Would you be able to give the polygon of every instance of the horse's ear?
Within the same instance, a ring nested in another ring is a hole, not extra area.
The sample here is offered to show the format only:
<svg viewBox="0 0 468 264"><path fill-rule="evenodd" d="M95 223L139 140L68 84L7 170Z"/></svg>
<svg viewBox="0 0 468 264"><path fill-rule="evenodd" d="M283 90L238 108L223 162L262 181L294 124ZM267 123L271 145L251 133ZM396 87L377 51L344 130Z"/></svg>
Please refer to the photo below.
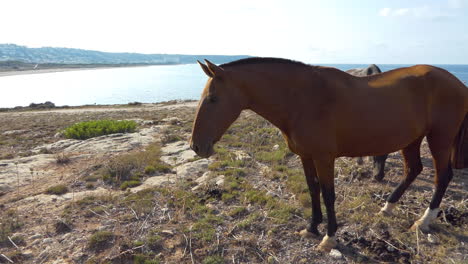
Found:
<svg viewBox="0 0 468 264"><path fill-rule="evenodd" d="M213 74L214 76L218 77L222 77L224 74L224 69L220 67L205 59L206 64L208 68Z"/></svg>
<svg viewBox="0 0 468 264"><path fill-rule="evenodd" d="M198 64L200 65L202 69L205 73L207 75L210 77L213 77L213 73L208 69L207 65L203 64L203 63L197 60Z"/></svg>

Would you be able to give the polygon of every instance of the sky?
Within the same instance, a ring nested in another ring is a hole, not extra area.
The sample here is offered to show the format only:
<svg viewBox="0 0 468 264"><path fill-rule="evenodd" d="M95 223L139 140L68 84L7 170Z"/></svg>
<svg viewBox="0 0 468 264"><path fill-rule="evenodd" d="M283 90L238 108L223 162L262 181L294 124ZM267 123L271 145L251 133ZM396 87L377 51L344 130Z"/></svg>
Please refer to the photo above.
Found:
<svg viewBox="0 0 468 264"><path fill-rule="evenodd" d="M0 7L0 43L11 43L33 47L65 47L115 52L244 55L287 58L315 64L325 63L436 64L468 64L468 0L398 0L386 1L364 0L355 1L343 0L237 0L233 1L211 0L67 0L2 0Z"/></svg>

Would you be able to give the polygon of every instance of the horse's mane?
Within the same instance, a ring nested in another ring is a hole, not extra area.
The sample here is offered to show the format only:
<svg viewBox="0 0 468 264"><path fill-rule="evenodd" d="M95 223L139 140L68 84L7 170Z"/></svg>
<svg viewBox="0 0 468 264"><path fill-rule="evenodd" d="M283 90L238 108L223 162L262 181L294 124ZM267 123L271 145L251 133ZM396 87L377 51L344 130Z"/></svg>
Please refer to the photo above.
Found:
<svg viewBox="0 0 468 264"><path fill-rule="evenodd" d="M310 66L310 65L297 61L286 59L281 58L261 57L250 57L252 58L247 58L234 61L220 65L220 67L226 67L243 65L254 64L270 63L289 64L303 66Z"/></svg>

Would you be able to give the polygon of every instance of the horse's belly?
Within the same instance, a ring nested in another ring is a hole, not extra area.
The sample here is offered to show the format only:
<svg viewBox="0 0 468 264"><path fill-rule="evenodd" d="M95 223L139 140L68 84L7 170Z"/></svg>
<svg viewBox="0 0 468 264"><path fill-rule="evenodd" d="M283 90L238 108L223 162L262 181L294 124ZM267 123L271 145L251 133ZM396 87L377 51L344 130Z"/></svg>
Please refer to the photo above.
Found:
<svg viewBox="0 0 468 264"><path fill-rule="evenodd" d="M361 123L361 125L356 125L352 130L342 134L338 141L339 156L347 156L351 157L362 156L372 156L381 155L397 151L407 146L425 134L426 130L426 125L424 120L406 117L401 119L393 118L383 119L382 122L368 123Z"/></svg>

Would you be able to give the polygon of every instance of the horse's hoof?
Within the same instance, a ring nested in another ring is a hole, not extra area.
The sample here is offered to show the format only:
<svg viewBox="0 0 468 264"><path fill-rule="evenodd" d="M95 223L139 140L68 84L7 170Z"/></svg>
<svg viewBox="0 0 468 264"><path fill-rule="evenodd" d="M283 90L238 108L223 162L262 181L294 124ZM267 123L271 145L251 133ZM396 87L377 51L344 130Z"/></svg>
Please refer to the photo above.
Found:
<svg viewBox="0 0 468 264"><path fill-rule="evenodd" d="M413 231L419 230L423 232L425 232L425 233L430 231L429 225L424 224L423 221L419 220L418 220L411 226L410 230Z"/></svg>
<svg viewBox="0 0 468 264"><path fill-rule="evenodd" d="M392 212L395 207L395 203L392 203L386 202L385 206L380 210L379 215L387 217L393 216L393 212Z"/></svg>
<svg viewBox="0 0 468 264"><path fill-rule="evenodd" d="M315 238L319 235L317 234L316 234L307 230L308 229L303 229L305 230L301 230L299 233L299 235L305 238Z"/></svg>
<svg viewBox="0 0 468 264"><path fill-rule="evenodd" d="M378 175L374 175L374 177L375 181L380 182L382 181L385 175L381 175L377 174Z"/></svg>
<svg viewBox="0 0 468 264"><path fill-rule="evenodd" d="M319 251L328 252L332 251L330 250L337 246L337 243L334 237L330 237L327 235L326 235L318 246L317 248Z"/></svg>
<svg viewBox="0 0 468 264"><path fill-rule="evenodd" d="M388 210L385 210L381 209L378 214L379 215L385 217L390 217L394 216L393 212Z"/></svg>

